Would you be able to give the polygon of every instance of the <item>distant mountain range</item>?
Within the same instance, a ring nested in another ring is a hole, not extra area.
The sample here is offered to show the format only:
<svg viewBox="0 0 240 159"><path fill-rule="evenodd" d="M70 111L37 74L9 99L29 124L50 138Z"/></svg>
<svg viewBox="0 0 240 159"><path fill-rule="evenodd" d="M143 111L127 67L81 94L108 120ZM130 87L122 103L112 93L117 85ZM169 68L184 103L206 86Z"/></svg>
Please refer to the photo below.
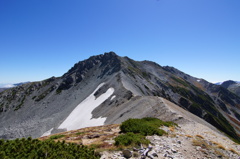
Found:
<svg viewBox="0 0 240 159"><path fill-rule="evenodd" d="M29 80L28 82L24 82L13 84L0 84L0 92L4 91L4 90L18 86L22 85L23 84L30 83Z"/></svg>
<svg viewBox="0 0 240 159"><path fill-rule="evenodd" d="M236 81L228 80L229 81L222 82L221 85L223 87L234 93L240 97L240 82Z"/></svg>
<svg viewBox="0 0 240 159"><path fill-rule="evenodd" d="M54 77L38 82L31 82L12 88L0 93L0 138L10 139L31 136L35 138L40 136L69 130L73 130L85 127L119 123L130 118L140 118L148 116L155 117L165 120L170 120L179 123L187 121L189 117L195 120L193 116L197 116L205 120L205 122L200 121L212 129L216 128L229 136L236 141L240 142L240 97L230 91L222 86L210 83L203 79L199 79L191 76L175 68L167 66L161 66L155 62L147 61L136 61L127 57L121 57L112 52L101 55L93 56L88 59L76 63L70 70L60 77ZM180 114L180 108L192 113L185 118ZM174 103L178 107L171 108L169 103Z"/></svg>
<svg viewBox="0 0 240 159"><path fill-rule="evenodd" d="M228 80L223 82L217 82L213 84L220 85L225 82L229 81L233 81L232 80ZM239 83L240 83L240 81L234 81L232 82Z"/></svg>

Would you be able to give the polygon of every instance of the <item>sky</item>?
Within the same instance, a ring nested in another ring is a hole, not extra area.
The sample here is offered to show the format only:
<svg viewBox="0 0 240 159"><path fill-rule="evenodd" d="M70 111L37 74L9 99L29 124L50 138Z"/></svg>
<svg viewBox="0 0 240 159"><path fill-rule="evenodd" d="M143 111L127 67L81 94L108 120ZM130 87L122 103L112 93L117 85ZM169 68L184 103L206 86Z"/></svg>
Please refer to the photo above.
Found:
<svg viewBox="0 0 240 159"><path fill-rule="evenodd" d="M46 79L53 76L58 77L67 72L74 64L91 56L113 51L120 56L127 56L137 61L148 60L153 61L163 66L172 66L192 76L205 79L210 82L216 82L230 80L240 81L240 69L239 65L240 55L240 0L20 0L0 0L0 84L5 83L14 83L30 81L38 81Z"/></svg>

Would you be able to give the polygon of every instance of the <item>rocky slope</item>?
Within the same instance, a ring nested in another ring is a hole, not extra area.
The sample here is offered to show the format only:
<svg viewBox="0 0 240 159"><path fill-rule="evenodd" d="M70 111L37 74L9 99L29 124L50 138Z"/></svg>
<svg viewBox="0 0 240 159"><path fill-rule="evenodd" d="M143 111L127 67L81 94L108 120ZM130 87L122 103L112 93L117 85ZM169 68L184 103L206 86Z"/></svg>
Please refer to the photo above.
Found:
<svg viewBox="0 0 240 159"><path fill-rule="evenodd" d="M176 158L185 159L208 158L220 158L239 159L240 150L239 152L240 146L230 140L225 136L216 132L201 124L189 121L184 123L179 124L179 127L174 128L160 127L169 133L163 136L146 136L151 141L150 145L153 149L148 154L156 153L157 155L156 159ZM42 137L41 136L40 140L45 140L51 138L58 138L54 141L61 141L65 140L65 142L87 145L87 146L94 147L99 154L101 155L101 159L125 159L123 151L114 146L114 138L118 136L120 133L119 125L104 125L106 126L101 126L84 128L67 132L60 133L53 135ZM134 147L129 147L128 149L131 153L133 159L139 159L142 153L134 150Z"/></svg>
<svg viewBox="0 0 240 159"><path fill-rule="evenodd" d="M150 140L151 144L149 145L153 149L147 154L157 154L157 156L151 158L161 159L165 159L169 158L174 159L194 159L199 158L203 159L204 158L220 158L239 159L239 145L237 145L224 136L217 134L213 131L200 124L194 124L188 123L190 124L183 124L178 128L172 129L174 128L165 128L169 135L159 136L154 135L146 137ZM111 151L106 150L101 152L101 159L124 159L124 151L115 151L111 150ZM143 152L136 151L132 148L127 149L130 151L133 159L139 159ZM195 129L196 131L192 131ZM161 128L164 129L164 127Z"/></svg>
<svg viewBox="0 0 240 159"><path fill-rule="evenodd" d="M163 67L153 62L147 61L135 61L127 57L119 57L115 53L111 52L105 54L91 57L74 65L67 73L60 77L54 77L38 82L27 83L0 93L0 138L4 138L8 139L27 136L38 137L46 133L55 133L68 130L71 128L61 123L69 123L71 118L77 119L72 124L72 128L81 128L81 124L77 123L91 123L95 126L105 124L119 123L131 117L139 118L146 116L150 116L172 120L179 117L177 114L169 114L165 105L159 97L164 98L172 102L205 120L218 129L230 136L237 141L240 141L239 136L240 129L239 126L240 115L239 114L240 98L226 89L220 86L214 85L202 79L199 79L186 74L172 67ZM87 118L79 119L84 116ZM84 127L89 126L85 124Z"/></svg>

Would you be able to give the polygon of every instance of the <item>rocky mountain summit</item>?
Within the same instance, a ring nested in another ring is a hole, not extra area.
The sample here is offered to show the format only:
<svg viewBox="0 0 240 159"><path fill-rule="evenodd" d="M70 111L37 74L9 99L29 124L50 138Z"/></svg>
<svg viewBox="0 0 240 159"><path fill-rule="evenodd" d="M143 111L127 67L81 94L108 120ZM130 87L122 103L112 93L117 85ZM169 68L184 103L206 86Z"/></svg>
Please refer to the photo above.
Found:
<svg viewBox="0 0 240 159"><path fill-rule="evenodd" d="M120 123L129 118L140 118L149 116L172 121L180 121L185 119L177 113L173 113L164 101L169 101L199 117L207 121L203 124L217 132L216 128L230 137L235 141L240 142L239 134L240 132L240 114L239 110L240 104L240 97L221 86L212 84L202 79L195 78L180 71L175 68L167 66L162 66L150 61L135 61L127 57L121 57L112 52L92 57L83 61L77 63L66 73L60 77L52 77L43 81L27 83L4 91L0 93L0 138L11 139L31 136L35 138L43 135L47 135L70 130L79 129L85 127Z"/></svg>

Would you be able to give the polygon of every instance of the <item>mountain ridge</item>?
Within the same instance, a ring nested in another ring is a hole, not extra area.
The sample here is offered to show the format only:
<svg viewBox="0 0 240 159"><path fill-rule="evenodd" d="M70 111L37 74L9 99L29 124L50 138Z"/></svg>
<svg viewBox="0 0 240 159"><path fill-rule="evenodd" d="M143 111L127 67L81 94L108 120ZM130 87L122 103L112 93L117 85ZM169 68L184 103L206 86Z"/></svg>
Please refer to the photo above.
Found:
<svg viewBox="0 0 240 159"><path fill-rule="evenodd" d="M227 81L223 81L225 82L221 83L221 86L227 89L233 93L239 96L240 98L240 82L236 81L229 80Z"/></svg>
<svg viewBox="0 0 240 159"><path fill-rule="evenodd" d="M162 97L174 103L207 121L236 140L239 140L239 113L240 101L239 97L222 87L210 83L202 79L199 79L186 74L172 67L160 65L150 61L135 61L127 57L121 57L112 52L101 55L93 56L83 61L78 62L61 77L54 77L38 82L28 83L18 87L0 93L0 123L3 127L0 131L1 138L12 138L28 136L39 137L47 131L52 129L51 133L55 133L61 131L66 131L63 129L58 129L60 124L66 119L76 106L83 102L101 83L105 83L93 94L96 100L110 88L114 88L113 93L95 108L90 112L93 120L102 117L106 118L104 124L110 124L122 121L130 117L142 117L137 115L136 111L143 112L150 109L152 105L156 105L156 108L143 115L144 116L153 116L160 118L159 101L152 96ZM145 100L146 108L140 102Z"/></svg>

